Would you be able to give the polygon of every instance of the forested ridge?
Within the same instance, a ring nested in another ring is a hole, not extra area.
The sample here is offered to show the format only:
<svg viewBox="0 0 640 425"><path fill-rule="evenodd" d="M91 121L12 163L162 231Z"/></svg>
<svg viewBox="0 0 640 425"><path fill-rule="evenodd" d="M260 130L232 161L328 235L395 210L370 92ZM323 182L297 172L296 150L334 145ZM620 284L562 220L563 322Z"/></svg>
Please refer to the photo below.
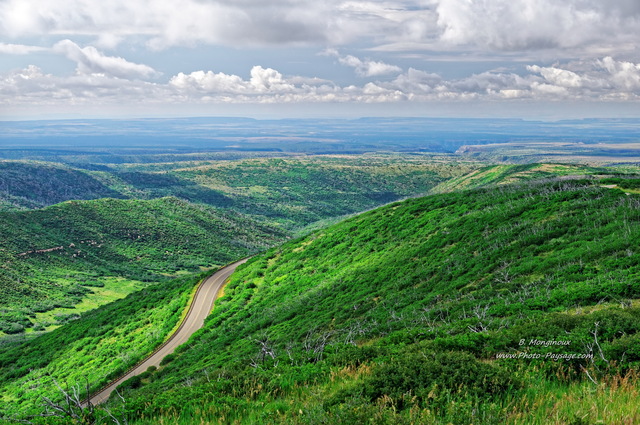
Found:
<svg viewBox="0 0 640 425"><path fill-rule="evenodd" d="M133 424L252 423L295 424L337 423L524 424L634 423L640 420L637 408L640 316L640 266L637 255L640 232L640 200L633 190L638 180L621 176L510 184L410 199L364 213L257 255L235 273L202 330L160 368L121 386L123 401L115 398L108 409ZM15 385L16 380L5 378L3 385ZM126 298L135 304L137 293ZM20 348L26 351L37 339ZM91 357L91 348L82 353Z"/></svg>
<svg viewBox="0 0 640 425"><path fill-rule="evenodd" d="M0 263L0 335L49 330L76 318L82 312L122 297L145 286L183 274L198 272L273 246L312 225L316 226L402 198L424 193L441 181L472 169L474 165L450 163L429 156L368 155L286 158L250 158L222 161L182 161L166 163L118 164L58 164L39 161L0 161Z"/></svg>
<svg viewBox="0 0 640 425"><path fill-rule="evenodd" d="M212 268L266 248L286 239L287 234L278 228L232 211L226 211L203 205L197 205L172 197L166 197L148 201L134 200L103 199L90 201L69 201L39 210L0 213L0 225L3 235L0 246L0 330L6 333L17 333L30 328L41 330L64 323L70 316L77 317L74 307L92 292L114 295L105 291L117 291L122 295L152 283L166 280L179 274L200 272L204 268ZM37 315L62 308L56 316Z"/></svg>

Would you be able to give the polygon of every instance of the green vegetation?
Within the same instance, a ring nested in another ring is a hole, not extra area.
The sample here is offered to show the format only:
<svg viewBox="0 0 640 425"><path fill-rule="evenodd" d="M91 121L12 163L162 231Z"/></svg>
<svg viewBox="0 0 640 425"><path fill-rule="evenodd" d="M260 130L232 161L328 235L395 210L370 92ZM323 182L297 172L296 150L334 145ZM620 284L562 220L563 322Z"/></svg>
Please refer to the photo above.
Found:
<svg viewBox="0 0 640 425"><path fill-rule="evenodd" d="M83 389L87 381L93 391L118 376L161 344L180 319L192 291L201 276L163 282L130 295L126 298L88 312L62 327L16 347L4 350L0 355L0 416L40 410L41 395L50 395L55 401L59 395L55 389L54 380L64 386L78 381Z"/></svg>
<svg viewBox="0 0 640 425"><path fill-rule="evenodd" d="M632 122L587 120L560 124L470 120L365 119L353 121L283 120L268 123L224 118L210 119L20 123L8 126L0 172L0 418L42 414L44 396L61 401L61 388L97 388L130 367L163 342L178 323L200 278L219 265L262 251L234 274L204 328L158 366L121 384L119 396L84 419L33 418L33 424L49 425L125 423L142 424L482 424L640 424L637 402L640 386L640 265L638 261L640 218L639 150ZM420 150L451 151L460 147L456 154L425 154ZM374 208L425 193L430 196ZM575 164L535 164L531 161L561 161ZM544 142L526 141L543 133ZM462 146L470 141L495 145ZM578 358L552 360L568 354Z"/></svg>
<svg viewBox="0 0 640 425"><path fill-rule="evenodd" d="M299 424L333 423L520 424L637 423L640 419L637 407L640 321L640 266L637 255L640 232L640 199L592 180L568 180L440 194L385 206L270 250L250 260L235 273L204 328L167 363L125 391L126 407L110 406L136 424L246 423ZM553 361L564 354L589 357Z"/></svg>
<svg viewBox="0 0 640 425"><path fill-rule="evenodd" d="M136 164L114 164L91 167L84 165L82 169L73 169L67 166L36 163L0 162L0 208L9 209L34 208L72 199L90 199L101 197L140 199L147 200L171 196L195 203L230 209L271 222L275 221L289 230L293 231L317 221L363 211L402 198L423 194L443 180L464 174L477 167L474 163L450 161L446 156L425 155L372 154L366 155L321 156L288 158L255 158L221 161L188 161L168 163ZM49 182L41 188L35 188L40 181ZM29 197L17 202L19 196ZM24 188L17 193L16 187Z"/></svg>
<svg viewBox="0 0 640 425"><path fill-rule="evenodd" d="M92 201L70 201L38 210L0 213L0 220L3 236L0 246L0 331L8 334L21 332L33 327L37 330L49 329L77 317L79 312L93 307L102 298L102 303L121 297L150 283L166 280L179 274L199 272L204 268L212 268L261 250L285 239L286 234L277 228L254 220L243 215L202 205L196 205L174 198L162 198L149 201L105 199ZM95 294L79 310L74 307L91 294Z"/></svg>
<svg viewBox="0 0 640 425"><path fill-rule="evenodd" d="M30 162L0 161L0 209L32 209L54 204L69 200L94 199L108 197L122 197L119 193L109 188L91 176L79 170L56 164Z"/></svg>
<svg viewBox="0 0 640 425"><path fill-rule="evenodd" d="M614 173L618 174L619 170L615 169L574 164L548 164L503 165L495 165L483 167L467 174L449 179L438 185L431 190L431 193L440 193L484 187L494 185L501 185L525 182L535 180L553 179L570 177L575 178L579 176L583 177L601 174L610 174Z"/></svg>
<svg viewBox="0 0 640 425"><path fill-rule="evenodd" d="M236 271L202 330L161 364L119 387L126 403L114 399L106 408L133 424L254 423L277 424L361 423L396 424L626 424L640 421L637 405L640 358L640 264L637 259L640 218L637 177L611 173L608 169L554 164L488 167L474 172L469 165L448 166L438 162L395 168L395 160L381 155L379 164L338 157L270 159L169 167L151 172L140 165L88 172L109 189L150 200L73 201L35 211L3 213L4 227L15 233L19 223L29 231L8 235L1 272L15 278L7 294L22 293L73 305L89 292L109 291L116 277L127 279L132 290L154 280L164 282L88 313L42 309L21 305L17 296L2 310L5 333L31 327L34 317L55 316L58 329L34 339L14 340L0 352L0 393L3 415L26 415L40 412L38 395L60 396L52 381L83 385L86 377L94 389L151 351L173 329L197 280L167 281L169 276L215 266L274 244L302 226L313 226L417 190L446 192L391 204L345 220L258 255ZM176 190L195 203L173 198L154 198ZM206 193L225 205L224 211L207 205ZM66 424L51 418L33 420L40 424ZM97 422L108 423L107 411L99 409ZM30 286L18 278L17 270L36 284ZM45 269L51 276L39 283ZM435 188L435 182L454 177ZM86 284L65 286L75 280Z"/></svg>
<svg viewBox="0 0 640 425"><path fill-rule="evenodd" d="M441 180L470 171L473 165L445 162L443 157L423 155L365 155L235 160L140 164L84 165L80 168L39 162L0 161L0 224L3 238L0 242L0 335L49 330L78 317L79 313L122 297L151 283L219 265L275 245L288 237L334 221L341 217L375 207L387 202L426 192ZM84 202L70 201L34 211L14 211L27 208L36 208L71 199L90 199L98 197L130 198L126 200L100 199Z"/></svg>
<svg viewBox="0 0 640 425"><path fill-rule="evenodd" d="M632 193L636 194L640 193L640 179L627 179L619 177L611 177L611 178L600 179L600 184L605 187L616 188L620 189L628 193Z"/></svg>
<svg viewBox="0 0 640 425"><path fill-rule="evenodd" d="M402 198L424 194L437 183L449 178L463 174L473 169L476 165L454 162L445 162L442 158L429 156L377 155L359 156L330 156L306 158L266 159L256 159L233 162L221 162L204 166L177 169L171 172L181 179L195 182L199 185L224 194L231 201L230 206L237 211L274 220L291 230L321 220L363 211Z"/></svg>

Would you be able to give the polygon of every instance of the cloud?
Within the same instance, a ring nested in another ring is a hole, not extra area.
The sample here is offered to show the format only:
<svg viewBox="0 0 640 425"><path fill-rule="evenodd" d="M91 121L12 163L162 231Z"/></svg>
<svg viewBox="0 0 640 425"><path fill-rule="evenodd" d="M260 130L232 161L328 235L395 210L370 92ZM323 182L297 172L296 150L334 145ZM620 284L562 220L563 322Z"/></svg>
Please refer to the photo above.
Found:
<svg viewBox="0 0 640 425"><path fill-rule="evenodd" d="M568 88L578 88L585 85L585 78L574 72L568 70L551 67L542 67L534 65L527 68L527 69L535 73L541 74L544 78L546 80L556 86Z"/></svg>
<svg viewBox="0 0 640 425"><path fill-rule="evenodd" d="M535 88L548 93L562 94L576 99L597 98L604 100L612 99L633 100L640 100L640 64L624 61L617 61L610 57L606 57L600 60L591 61L586 64L568 64L563 67L557 66L548 67L528 66L527 69L533 73L540 74L542 78L541 85Z"/></svg>
<svg viewBox="0 0 640 425"><path fill-rule="evenodd" d="M230 75L222 73L214 73L211 71L196 71L189 74L180 73L172 78L168 84L180 90L200 91L204 93L233 94L255 95L262 93L279 93L290 92L294 90L295 86L283 78L282 74L275 70L270 68L264 68L260 66L255 66L250 70L251 79L247 81L236 75Z"/></svg>
<svg viewBox="0 0 640 425"><path fill-rule="evenodd" d="M608 47L618 50L623 42L637 42L639 38L636 28L640 22L640 6L633 0L567 0L560 2L552 0L481 0L477 1L457 0L438 0L436 9L438 17L437 22L441 31L440 40L450 46L467 46L486 50L513 51Z"/></svg>
<svg viewBox="0 0 640 425"><path fill-rule="evenodd" d="M77 63L77 72L80 74L104 74L119 78L144 78L152 76L157 73L154 69L146 65L133 63L126 60L120 57L107 56L97 50L95 47L89 46L82 48L70 40L62 40L54 45L52 49L53 51L64 55L69 59Z"/></svg>
<svg viewBox="0 0 640 425"><path fill-rule="evenodd" d="M263 68L260 66L254 66L251 70L251 74L250 85L258 92L285 92L294 90L294 86L284 80L282 74L275 70L270 68Z"/></svg>
<svg viewBox="0 0 640 425"><path fill-rule="evenodd" d="M177 0L170 2L162 2L147 0L113 0L106 2L95 0L60 0L53 2L46 0L5 0L0 5L0 34L12 38L57 34L69 37L78 35L93 36L101 40L102 45L115 42L118 37L143 37L154 50L178 45L191 46L197 43L223 44L237 46L326 43L335 35L345 39L349 23L340 21L333 11L337 1L317 2L309 0L292 0L272 1L246 0L231 2L212 0Z"/></svg>
<svg viewBox="0 0 640 425"><path fill-rule="evenodd" d="M68 77L59 77L48 74L33 66L0 76L0 105L8 106L69 105L115 105L123 103L141 105L227 104L348 103L436 102L443 100L464 102L480 100L509 102L514 100L545 101L571 101L578 100L590 102L625 101L637 102L640 98L640 64L606 57L598 60L568 63L551 66L529 65L523 74L508 72L484 72L458 79L446 79L437 74L411 68L388 81L368 81L361 85L349 85L341 86L326 80L294 76L286 76L274 69L257 66L251 67L248 79L237 75L204 71L176 74L165 83L123 79L108 73L81 73Z"/></svg>
<svg viewBox="0 0 640 425"><path fill-rule="evenodd" d="M221 93L226 94L237 94L247 92L248 84L240 77L236 75L230 75L222 73L214 73L211 71L196 71L189 74L185 74L181 72L175 76L171 78L169 84L174 87L180 90L190 90Z"/></svg>
<svg viewBox="0 0 640 425"><path fill-rule="evenodd" d="M610 57L606 57L596 63L610 74L610 80L615 87L620 90L633 92L637 94L640 92L640 65L625 61L616 61Z"/></svg>
<svg viewBox="0 0 640 425"><path fill-rule="evenodd" d="M176 0L170 3L147 0L112 0L107 2L96 0L5 0L0 3L0 35L13 40L23 37L55 36L60 37L87 36L96 38L94 44L110 49L126 39L158 50L174 46L195 46L201 43L239 47L295 45L346 46L355 42L360 47L386 46L387 50L422 50L439 51L454 49L486 52L573 51L577 49L593 58L622 50L635 52L640 42L640 3L636 0L476 0L389 0L377 1L355 0L242 0L231 2L219 0ZM361 72L381 72L373 66L362 68Z"/></svg>
<svg viewBox="0 0 640 425"><path fill-rule="evenodd" d="M408 93L410 97L417 95L423 95L436 92L443 84L443 80L441 76L434 73L430 73L412 68L410 68L407 72L400 75L392 82L394 88L404 93Z"/></svg>
<svg viewBox="0 0 640 425"><path fill-rule="evenodd" d="M499 101L528 100L607 102L640 100L640 0L365 0L235 0L176 0L169 2L146 0L0 0L0 55L34 55L26 58L10 58L0 69L1 105L73 104L146 103L173 105L194 104L330 102L422 102L484 100ZM64 72L57 59L47 68L41 51L65 56L76 65L75 75L48 75L50 68ZM246 66L247 56L260 60L269 56L269 66ZM35 67L9 72L10 67L25 63L42 65L45 71ZM322 50L332 59L309 58L312 52ZM328 80L340 65L346 67L334 78L340 83ZM37 43L54 45L51 49L30 45ZM237 71L240 62L245 64L246 73Z"/></svg>
<svg viewBox="0 0 640 425"><path fill-rule="evenodd" d="M366 59L364 61L351 55L347 55L338 59L341 64L355 68L356 74L362 77L366 77L377 76L402 72L401 68L397 66L388 64L383 62Z"/></svg>
<svg viewBox="0 0 640 425"><path fill-rule="evenodd" d="M32 65L24 69L12 71L3 75L0 79L0 104L10 108L17 107L63 106L65 108L81 105L116 105L160 102L169 91L160 85L139 80L126 80L102 74L78 74L66 77L60 77L45 73L38 67Z"/></svg>
<svg viewBox="0 0 640 425"><path fill-rule="evenodd" d="M17 44L12 44L0 43L0 53L16 55L26 55L35 52L44 51L49 50L42 47Z"/></svg>
<svg viewBox="0 0 640 425"><path fill-rule="evenodd" d="M400 73L402 70L400 67L379 61L375 61L368 59L363 60L351 55L341 55L338 50L331 48L324 50L320 55L338 57L338 63L354 68L357 75L361 77L369 77Z"/></svg>

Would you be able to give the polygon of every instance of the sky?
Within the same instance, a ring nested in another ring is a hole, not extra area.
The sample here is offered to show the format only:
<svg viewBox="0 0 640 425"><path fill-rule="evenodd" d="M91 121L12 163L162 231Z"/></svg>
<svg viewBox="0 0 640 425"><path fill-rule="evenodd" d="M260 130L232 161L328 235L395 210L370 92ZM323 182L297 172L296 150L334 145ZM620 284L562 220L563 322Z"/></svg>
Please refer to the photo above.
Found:
<svg viewBox="0 0 640 425"><path fill-rule="evenodd" d="M28 119L94 117L197 116L310 117L403 116L512 117L543 119L591 117L640 117L640 0L392 0L384 1L336 0L171 0L0 0L0 119Z"/></svg>

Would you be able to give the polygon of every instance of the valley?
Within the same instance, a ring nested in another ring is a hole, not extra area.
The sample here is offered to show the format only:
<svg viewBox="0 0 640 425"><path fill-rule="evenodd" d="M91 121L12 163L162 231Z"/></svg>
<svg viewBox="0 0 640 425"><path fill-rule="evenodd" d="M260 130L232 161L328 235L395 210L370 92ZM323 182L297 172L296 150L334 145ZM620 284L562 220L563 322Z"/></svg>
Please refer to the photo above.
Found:
<svg viewBox="0 0 640 425"><path fill-rule="evenodd" d="M472 145L453 153L453 132L439 150L416 150L419 124L404 133L414 135L382 149L380 142L392 133L375 131L380 121L356 123L363 135L349 152L345 147L354 125L334 126L306 141L299 132L320 127L299 124L270 137L261 125L248 121L218 134L220 144L198 141L152 148L157 136L137 147L98 148L78 141L53 153L38 146L1 150L0 181L0 423L67 424L70 419L44 415L43 399L61 403L64 390L92 396L168 342L192 309L204 315L160 355L117 382L110 398L98 396L95 409L79 409L74 423L91 424L343 424L366 423L389 424L626 424L640 421L637 403L640 356L640 273L637 241L640 234L639 172L633 152L608 160L602 149L586 152L521 142L537 154L528 157L514 143ZM198 305L197 288L223 266L248 257L223 286L213 311ZM287 133L282 151L269 150ZM564 161L531 162L532 158L563 158ZM133 135L147 127L138 123L129 128ZM622 130L616 140L633 144Z"/></svg>
<svg viewBox="0 0 640 425"><path fill-rule="evenodd" d="M1 271L0 331L9 334L54 328L82 311L82 302L93 306L119 298L150 283L217 266L267 248L304 231L304 227L320 221L333 220L395 200L424 193L450 176L463 174L474 167L473 163L451 163L439 158L373 155L369 156L323 157L281 159L254 159L218 162L129 165L110 171L88 171L57 164L8 161L2 163L0 178L8 189L4 193L5 209L0 211L0 220L6 230L0 245ZM67 201L55 205L60 193L67 194ZM40 180L48 183L46 190L37 190Z"/></svg>
<svg viewBox="0 0 640 425"><path fill-rule="evenodd" d="M140 0L0 0L0 425L640 425L640 0L511 1L507 0L156 1Z"/></svg>

